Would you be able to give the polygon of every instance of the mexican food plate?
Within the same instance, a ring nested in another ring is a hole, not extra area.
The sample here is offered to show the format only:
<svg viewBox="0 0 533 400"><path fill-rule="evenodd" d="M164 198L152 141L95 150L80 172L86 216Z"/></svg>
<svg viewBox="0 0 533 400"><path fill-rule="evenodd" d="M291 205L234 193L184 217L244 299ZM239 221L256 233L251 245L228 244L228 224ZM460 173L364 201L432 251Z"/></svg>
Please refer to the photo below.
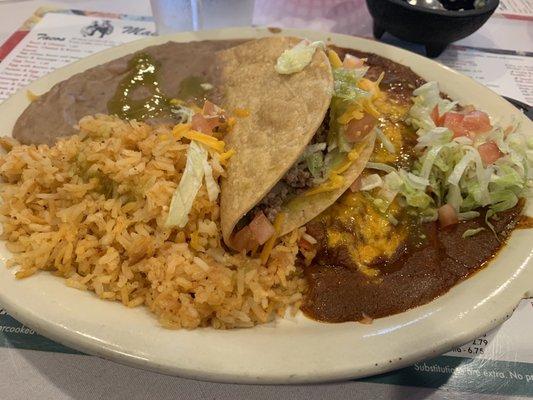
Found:
<svg viewBox="0 0 533 400"><path fill-rule="evenodd" d="M492 329L510 316L520 300L533 292L533 250L530 195L533 173L533 125L524 115L501 97L473 80L424 57L374 41L349 36L299 30L276 31L260 28L233 28L224 30L177 34L141 40L98 53L45 76L0 105L1 249L0 304L13 316L45 336L86 353L158 372L205 380L246 383L298 383L349 379L387 372L442 353Z"/></svg>

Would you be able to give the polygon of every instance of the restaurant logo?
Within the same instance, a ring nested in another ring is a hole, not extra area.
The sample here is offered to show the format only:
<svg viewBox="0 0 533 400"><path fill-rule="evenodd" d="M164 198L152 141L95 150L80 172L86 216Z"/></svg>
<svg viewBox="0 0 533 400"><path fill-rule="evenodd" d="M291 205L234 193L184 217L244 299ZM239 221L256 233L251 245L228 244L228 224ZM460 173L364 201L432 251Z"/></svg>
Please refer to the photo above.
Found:
<svg viewBox="0 0 533 400"><path fill-rule="evenodd" d="M97 20L90 24L86 26L81 29L81 34L85 37L90 36L94 36L95 34L99 34L99 38L103 38L103 37L112 33L114 29L112 24L110 20L101 20L99 21Z"/></svg>
<svg viewBox="0 0 533 400"><path fill-rule="evenodd" d="M125 34L130 34L138 36L156 36L156 33L147 29L143 27L135 26L124 26L122 29L122 33Z"/></svg>

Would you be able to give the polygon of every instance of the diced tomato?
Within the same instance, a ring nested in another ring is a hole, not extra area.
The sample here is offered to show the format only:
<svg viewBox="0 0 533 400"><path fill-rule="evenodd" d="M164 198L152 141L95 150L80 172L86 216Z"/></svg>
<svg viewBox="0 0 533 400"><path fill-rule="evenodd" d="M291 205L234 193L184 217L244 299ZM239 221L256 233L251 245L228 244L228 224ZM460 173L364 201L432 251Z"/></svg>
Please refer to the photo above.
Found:
<svg viewBox="0 0 533 400"><path fill-rule="evenodd" d="M194 114L192 118L191 125L192 129L209 135L212 134L212 125L208 119L202 115L200 114Z"/></svg>
<svg viewBox="0 0 533 400"><path fill-rule="evenodd" d="M201 132L205 134L211 135L216 127L220 126L223 122L220 116L210 117L206 117L200 114L195 114L192 118L191 125L192 129Z"/></svg>
<svg viewBox="0 0 533 400"><path fill-rule="evenodd" d="M348 54L346 54L343 61L343 67L347 69L355 69L360 68L364 66L364 60L361 59L355 56Z"/></svg>
<svg viewBox="0 0 533 400"><path fill-rule="evenodd" d="M478 146L478 151L484 164L488 165L493 163L501 157L503 156L503 154L498 147L493 141L489 141Z"/></svg>
<svg viewBox="0 0 533 400"><path fill-rule="evenodd" d="M490 123L490 120L487 114L481 111L474 110L465 115L463 121L463 126L467 131L475 133L480 133L489 131L492 127Z"/></svg>
<svg viewBox="0 0 533 400"><path fill-rule="evenodd" d="M208 100L206 100L203 106L202 113L204 116L208 117L212 117L222 115L224 112L221 108L216 105Z"/></svg>
<svg viewBox="0 0 533 400"><path fill-rule="evenodd" d="M431 116L438 126L443 126L449 128L454 134L454 138L457 137L486 132L492 128L488 115L482 111L474 110L468 106L464 108L470 111L468 113L448 112L442 116L438 117L438 111L436 108L432 111Z"/></svg>
<svg viewBox="0 0 533 400"><path fill-rule="evenodd" d="M258 212L255 216L249 225L252 235L256 242L260 245L264 244L271 236L275 234L275 230L273 226L264 214L263 212Z"/></svg>
<svg viewBox="0 0 533 400"><path fill-rule="evenodd" d="M447 112L441 117L443 118L442 125L443 126L449 129L454 133L454 137L466 136L468 132L463 125L463 121L465 117L464 115L459 113L453 112Z"/></svg>
<svg viewBox="0 0 533 400"><path fill-rule="evenodd" d="M233 237L231 241L234 248L238 251L252 251L258 247L258 243L254 239L249 224L236 233Z"/></svg>
<svg viewBox="0 0 533 400"><path fill-rule="evenodd" d="M369 325L373 323L373 318L369 316L363 312L362 314L362 318L357 322L359 322L363 324Z"/></svg>
<svg viewBox="0 0 533 400"><path fill-rule="evenodd" d="M350 187L351 192L356 192L360 191L361 187L361 176L360 176L350 185L349 189Z"/></svg>
<svg viewBox="0 0 533 400"><path fill-rule="evenodd" d="M302 238L301 238L298 243L299 247L300 248L305 251L309 251L313 250L314 246L306 240Z"/></svg>
<svg viewBox="0 0 533 400"><path fill-rule="evenodd" d="M445 204L438 209L438 213L439 221L441 227L444 227L456 224L458 223L458 216L456 210L449 204Z"/></svg>
<svg viewBox="0 0 533 400"><path fill-rule="evenodd" d="M438 110L438 106L436 105L433 109L430 115L436 126L442 126L444 120L444 116L440 116Z"/></svg>
<svg viewBox="0 0 533 400"><path fill-rule="evenodd" d="M225 120L224 110L219 107L210 101L206 100L203 107L202 114L198 113L192 116L191 127L195 130L201 132L205 134L212 134L214 129L219 126L223 124Z"/></svg>
<svg viewBox="0 0 533 400"><path fill-rule="evenodd" d="M368 134L375 126L377 122L376 118L369 114L365 113L363 117L359 120L353 119L347 124L344 134L347 141L352 143L356 142L360 140Z"/></svg>

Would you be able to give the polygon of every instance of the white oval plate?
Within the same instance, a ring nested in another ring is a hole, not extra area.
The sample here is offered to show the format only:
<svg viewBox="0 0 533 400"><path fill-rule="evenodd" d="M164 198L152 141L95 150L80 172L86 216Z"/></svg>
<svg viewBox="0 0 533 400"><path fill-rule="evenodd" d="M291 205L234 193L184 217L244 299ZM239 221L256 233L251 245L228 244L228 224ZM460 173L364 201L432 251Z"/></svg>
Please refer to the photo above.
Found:
<svg viewBox="0 0 533 400"><path fill-rule="evenodd" d="M371 326L356 323L324 324L309 320L302 315L249 329L218 331L206 328L189 331L175 331L163 329L149 312L143 308L128 309L120 304L98 300L94 295L67 287L62 280L45 273L19 281L14 279L13 272L0 264L0 303L13 316L45 336L78 350L126 364L159 372L204 380L246 383L298 383L347 379L381 373L409 365L422 359L440 354L486 332L508 318L521 298L533 293L533 235L530 230L516 230L508 244L487 267L431 303L400 314L376 320ZM439 81L442 90L452 98L467 104L474 104L497 118L509 120L513 117L521 119L523 131L533 133L533 125L518 110L493 92L472 80L436 62L397 48L374 41L343 35L297 30L283 30L284 34L296 35L315 40L330 40L337 45L376 53L410 67L425 79ZM149 46L170 41L191 41L207 39L251 38L272 35L268 29L235 28L223 30L178 34L141 40L104 51L58 70L31 84L28 89L37 94L46 92L52 85L86 69ZM9 134L17 118L28 105L25 89L0 105L0 133ZM0 243L0 255L4 262L11 255ZM529 215L533 209L529 203Z"/></svg>

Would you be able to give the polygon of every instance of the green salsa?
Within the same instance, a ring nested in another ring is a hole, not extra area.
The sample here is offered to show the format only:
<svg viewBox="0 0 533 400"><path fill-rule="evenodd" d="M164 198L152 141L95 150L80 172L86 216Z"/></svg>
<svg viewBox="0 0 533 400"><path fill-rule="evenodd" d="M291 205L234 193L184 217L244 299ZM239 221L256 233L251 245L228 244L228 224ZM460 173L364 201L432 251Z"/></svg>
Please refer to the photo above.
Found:
<svg viewBox="0 0 533 400"><path fill-rule="evenodd" d="M146 53L138 53L129 61L128 65L130 72L119 85L115 94L112 99L108 102L108 109L110 113L114 114L123 119L131 119L144 120L148 118L155 117L171 109L170 99L162 93L157 80L157 75L159 63ZM135 100L131 97L135 88L144 87L150 91L150 95L144 99Z"/></svg>
<svg viewBox="0 0 533 400"><path fill-rule="evenodd" d="M177 114L181 106L172 104L172 98L167 96L162 92L158 79L158 75L160 63L147 53L140 52L133 56L128 63L129 74L120 82L116 92L107 105L109 113L116 115L120 118L128 120L133 119L141 121L146 119L164 116L172 116ZM177 97L182 100L203 100L207 91L203 85L206 79L198 77L192 76L184 79L180 84L179 92ZM142 87L149 92L149 96L139 99L134 99L133 94L135 90Z"/></svg>
<svg viewBox="0 0 533 400"><path fill-rule="evenodd" d="M190 100L188 99L197 100L204 100L207 91L202 85L207 83L205 79L201 77L195 76L191 76L186 78L181 81L179 90L178 97L183 100Z"/></svg>

